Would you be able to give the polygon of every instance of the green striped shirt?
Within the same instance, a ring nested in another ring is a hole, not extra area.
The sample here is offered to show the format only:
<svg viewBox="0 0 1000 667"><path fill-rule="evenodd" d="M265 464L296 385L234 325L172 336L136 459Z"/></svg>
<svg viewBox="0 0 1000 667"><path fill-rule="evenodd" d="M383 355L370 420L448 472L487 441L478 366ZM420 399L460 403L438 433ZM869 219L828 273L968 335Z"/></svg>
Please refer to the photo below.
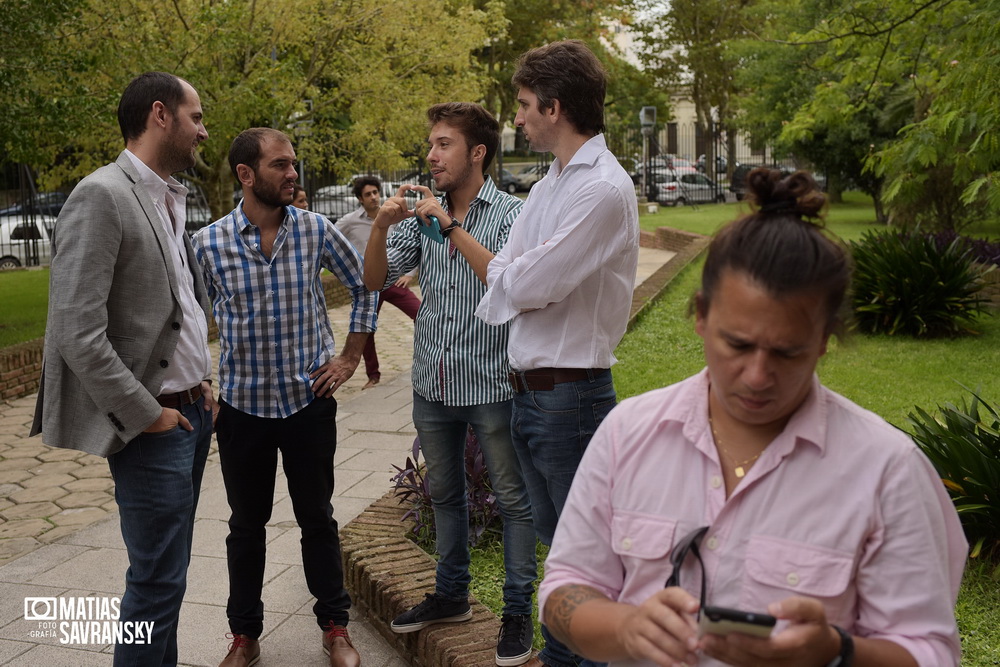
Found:
<svg viewBox="0 0 1000 667"><path fill-rule="evenodd" d="M388 273L385 286L389 286L401 275L419 266L419 282L423 300L415 321L412 384L415 391L426 400L441 402L450 406L478 405L508 400L514 395L506 378L510 367L507 360L508 325L490 326L473 314L486 289L464 257L447 241L440 244L419 233L416 218L410 218L398 224L387 241ZM522 201L497 189L488 177L463 220L463 228L494 255L504 246L511 226L521 209ZM442 206L448 210L442 196Z"/></svg>

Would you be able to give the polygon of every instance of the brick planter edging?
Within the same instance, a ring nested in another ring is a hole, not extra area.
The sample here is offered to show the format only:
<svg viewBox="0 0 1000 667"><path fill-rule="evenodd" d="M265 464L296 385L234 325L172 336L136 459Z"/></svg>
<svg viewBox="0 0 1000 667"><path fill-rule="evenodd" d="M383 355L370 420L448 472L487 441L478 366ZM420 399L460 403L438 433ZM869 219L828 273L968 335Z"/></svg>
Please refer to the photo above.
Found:
<svg viewBox="0 0 1000 667"><path fill-rule="evenodd" d="M495 664L496 637L501 623L492 611L474 599L470 598L473 614L472 621L432 626L415 633L395 634L388 626L394 617L423 600L423 595L434 591L436 561L408 538L406 534L410 524L401 520L408 507L400 504L393 491L389 491L343 528L341 534L346 586L351 591L354 604L360 611L367 612L367 620L397 652L417 667L482 667Z"/></svg>

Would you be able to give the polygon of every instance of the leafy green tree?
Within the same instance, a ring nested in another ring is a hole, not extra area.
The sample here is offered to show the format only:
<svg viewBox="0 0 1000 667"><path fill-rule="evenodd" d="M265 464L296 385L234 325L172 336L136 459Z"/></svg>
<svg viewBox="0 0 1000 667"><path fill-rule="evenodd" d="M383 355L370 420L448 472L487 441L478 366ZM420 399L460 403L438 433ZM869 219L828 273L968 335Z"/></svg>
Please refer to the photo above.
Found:
<svg viewBox="0 0 1000 667"><path fill-rule="evenodd" d="M293 5L279 0L175 0L170 3L148 3L131 0L93 0L80 3L78 12L62 16L48 44L24 45L47 54L62 52L80 54L70 65L27 73L24 83L38 95L57 102L41 107L35 118L15 123L19 144L37 146L37 163L49 185L73 181L113 157L122 146L114 115L118 97L131 76L149 69L167 70L189 80L200 92L210 136L200 150L196 173L187 177L206 192L213 217L230 210L234 185L226 158L232 138L247 127L265 125L284 130L295 137L299 154L313 164L346 173L375 161L387 167L401 164L403 152L414 145L425 131L424 109L441 100L479 98L482 80L471 54L503 26L497 6L478 9L463 0L446 4L425 0L391 4L376 0L301 0ZM427 39L427 34L440 34L440 26L448 26L447 39ZM73 116L73 122L63 122L61 115Z"/></svg>
<svg viewBox="0 0 1000 667"><path fill-rule="evenodd" d="M727 130L734 128L735 112L734 96L737 91L735 75L739 65L739 53L732 48L736 41L749 35L753 28L751 8L756 0L673 0L669 3L647 0L641 6L640 14L643 18L637 22L638 40L643 46L641 58L646 68L664 88L683 91L694 102L697 124L703 136L712 136L717 124ZM732 159L734 133L730 131L729 155ZM715 155L707 154L708 164L714 163ZM709 142L709 153L714 150L714 142Z"/></svg>
<svg viewBox="0 0 1000 667"><path fill-rule="evenodd" d="M741 76L743 124L757 128L768 139L828 172L832 183L851 183L873 195L880 220L902 225L923 224L952 229L965 223L993 197L1000 202L990 174L996 167L998 102L981 82L995 80L998 72L994 43L997 36L998 0L979 2L972 0L853 0L835 3L824 0L792 0L760 7L768 16L759 41L741 47L751 54Z"/></svg>

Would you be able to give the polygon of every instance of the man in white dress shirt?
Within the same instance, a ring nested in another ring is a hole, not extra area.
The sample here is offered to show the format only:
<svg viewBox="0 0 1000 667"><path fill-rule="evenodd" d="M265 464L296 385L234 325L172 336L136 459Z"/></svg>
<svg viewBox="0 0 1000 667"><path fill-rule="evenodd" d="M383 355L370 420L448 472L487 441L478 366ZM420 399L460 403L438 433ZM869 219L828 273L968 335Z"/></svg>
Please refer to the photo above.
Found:
<svg viewBox="0 0 1000 667"><path fill-rule="evenodd" d="M572 40L551 44L523 53L513 79L520 106L514 123L522 129L532 150L556 156L547 175L534 186L504 248L487 267L488 292L478 306L477 315L492 325L511 321L508 355L512 370L510 377L515 393L512 416L513 439L529 491L536 534L549 545L582 454L597 427L616 403L610 368L616 360L612 352L626 330L638 257L638 208L632 181L605 145L603 111L607 72L584 43ZM528 666L572 667L579 660L543 628L547 646Z"/></svg>

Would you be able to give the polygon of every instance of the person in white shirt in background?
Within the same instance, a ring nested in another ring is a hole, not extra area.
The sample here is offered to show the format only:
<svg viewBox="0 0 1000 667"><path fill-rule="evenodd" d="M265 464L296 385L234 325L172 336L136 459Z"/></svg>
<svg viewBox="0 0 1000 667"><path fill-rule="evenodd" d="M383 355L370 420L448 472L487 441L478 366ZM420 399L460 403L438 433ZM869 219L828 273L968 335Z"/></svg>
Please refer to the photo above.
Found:
<svg viewBox="0 0 1000 667"><path fill-rule="evenodd" d="M357 210L344 216L336 222L337 229L343 233L363 257L365 254L373 223L381 204L381 182L376 176L360 176L353 181L353 192L361 205ZM415 269L398 278L393 284L380 291L377 309L379 313L383 304L387 302L395 306L412 320L416 318L421 302L409 287L416 273ZM380 380L379 362L375 345L375 334L368 337L363 353L368 381L362 389L368 389L378 384Z"/></svg>
<svg viewBox="0 0 1000 667"><path fill-rule="evenodd" d="M607 74L593 53L581 41L569 40L537 48L522 54L512 81L518 88L519 109L514 123L523 130L533 152L552 152L555 158L547 175L534 186L505 246L487 266L487 291L475 314L492 325L511 322L508 356L512 370L510 377L515 393L512 415L513 440L528 488L536 533L543 543L550 544L580 459L594 431L616 402L610 367L616 362L613 351L626 330L638 258L638 208L632 181L605 143L603 112ZM543 628L546 646L528 666L573 667L579 660Z"/></svg>

